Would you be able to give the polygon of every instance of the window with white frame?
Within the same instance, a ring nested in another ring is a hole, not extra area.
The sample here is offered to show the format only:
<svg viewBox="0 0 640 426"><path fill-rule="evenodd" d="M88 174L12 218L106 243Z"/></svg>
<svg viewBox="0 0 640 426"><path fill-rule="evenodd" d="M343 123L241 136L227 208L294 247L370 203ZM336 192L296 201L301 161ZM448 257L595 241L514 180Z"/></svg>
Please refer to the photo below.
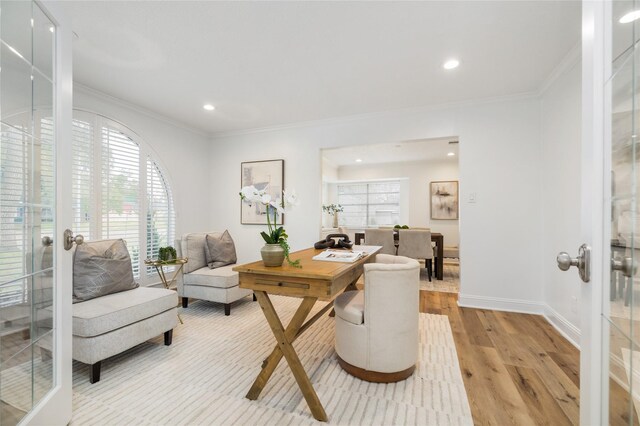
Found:
<svg viewBox="0 0 640 426"><path fill-rule="evenodd" d="M153 268L143 267L144 259L157 257L159 247L171 245L175 232L175 214L170 187L161 168L154 159L151 150L131 130L114 121L98 115L77 111L74 115L73 152L73 194L74 230L84 235L87 240L111 239L120 238L125 240L132 259L133 275L142 285L157 281Z"/></svg>
<svg viewBox="0 0 640 426"><path fill-rule="evenodd" d="M34 276L32 237L36 235L53 236L54 194L55 177L53 171L53 122L50 117L44 118L39 114L34 114L33 131L37 138L30 136L30 129L19 125L2 125L0 131L0 176L2 180L0 187L0 284L0 307L23 303L27 301L31 280ZM49 271L43 267L36 275L40 278Z"/></svg>
<svg viewBox="0 0 640 426"><path fill-rule="evenodd" d="M337 191L338 203L345 209L339 215L339 225L352 228L361 228L392 225L400 223L400 198L401 186L400 181L372 181L370 182L344 183L337 183Z"/></svg>
<svg viewBox="0 0 640 426"><path fill-rule="evenodd" d="M132 258L134 277L143 285L158 281L154 270L143 266L143 259L157 257L158 247L170 245L174 237L175 215L169 183L149 148L129 129L109 119L93 114L75 111L73 123L72 156L70 161L58 161L60 167L72 167L73 231L88 240L120 238L125 240ZM33 269L29 255L32 234L37 229L38 235L53 236L53 199L55 179L53 165L53 123L50 117L35 117L34 124L39 138L31 138L19 127L3 126L1 130L0 159L0 173L3 181L0 192L0 282L4 283L0 291L0 307L24 302L28 299L29 285L25 278ZM23 201L29 197L38 200L39 208L26 209ZM40 184L37 188L32 184L36 171Z"/></svg>

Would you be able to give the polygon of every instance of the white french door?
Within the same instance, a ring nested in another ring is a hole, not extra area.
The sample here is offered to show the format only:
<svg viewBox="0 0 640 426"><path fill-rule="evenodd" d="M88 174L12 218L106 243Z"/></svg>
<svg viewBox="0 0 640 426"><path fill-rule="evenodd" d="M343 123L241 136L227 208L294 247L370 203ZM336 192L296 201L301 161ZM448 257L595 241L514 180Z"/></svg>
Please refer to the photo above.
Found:
<svg viewBox="0 0 640 426"><path fill-rule="evenodd" d="M0 370L0 424L67 424L71 418L71 281L72 277L71 252L63 249L63 231L71 225L71 171L68 166L71 153L72 72L71 67L71 28L56 5L48 2L0 0Z"/></svg>
<svg viewBox="0 0 640 426"><path fill-rule="evenodd" d="M637 0L613 1L583 1L583 62L582 219L583 238L592 248L591 280L582 286L581 361L581 424L639 424L640 414L640 284L638 265L640 258L640 48L640 4Z"/></svg>

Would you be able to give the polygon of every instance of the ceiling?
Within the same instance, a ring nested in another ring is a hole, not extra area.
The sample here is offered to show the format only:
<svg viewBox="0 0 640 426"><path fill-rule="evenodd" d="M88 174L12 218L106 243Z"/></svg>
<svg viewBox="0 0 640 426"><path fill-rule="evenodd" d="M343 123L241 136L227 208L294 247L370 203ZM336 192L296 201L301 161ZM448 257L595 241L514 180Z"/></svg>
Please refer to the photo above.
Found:
<svg viewBox="0 0 640 426"><path fill-rule="evenodd" d="M458 144L449 144L453 141L458 141L454 136L449 138L427 139L414 140L392 143L370 145L350 146L332 149L326 149L322 151L323 161L334 167L351 166L401 162L426 161L457 162ZM456 156L448 156L448 152L453 152ZM358 158L362 162L356 162Z"/></svg>
<svg viewBox="0 0 640 426"><path fill-rule="evenodd" d="M580 2L562 1L345 2L210 2L168 1L81 2L60 2L72 20L77 37L74 42L74 80L78 83L165 116L193 128L210 134L383 111L537 91L566 54L580 42ZM447 72L441 65L451 56L460 59L460 68ZM209 113L201 107L208 102L217 108Z"/></svg>

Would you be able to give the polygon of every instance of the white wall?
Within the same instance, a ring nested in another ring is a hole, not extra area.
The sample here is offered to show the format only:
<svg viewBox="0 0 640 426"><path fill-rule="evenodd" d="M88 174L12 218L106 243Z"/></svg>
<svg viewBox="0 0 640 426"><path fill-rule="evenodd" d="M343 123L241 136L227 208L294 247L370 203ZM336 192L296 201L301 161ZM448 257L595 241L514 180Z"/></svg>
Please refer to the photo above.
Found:
<svg viewBox="0 0 640 426"><path fill-rule="evenodd" d="M211 203L213 193L206 189L213 186L208 180L210 169L216 160L209 157L210 140L206 136L173 124L166 119L149 115L122 102L77 86L74 90L74 108L97 113L124 124L141 137L155 153L155 158L167 173L167 178L172 188L176 213L176 236L189 232L201 232L210 229L212 221L207 208Z"/></svg>
<svg viewBox="0 0 640 426"><path fill-rule="evenodd" d="M541 100L542 118L541 122L542 160L543 234L543 249L541 263L543 273L545 314L550 321L559 328L575 343L579 342L580 317L578 302L580 298L580 282L575 267L564 273L557 268L555 258L560 251L565 251L575 256L581 243L580 232L580 193L581 171L580 159L581 145L581 73L579 56L565 73L561 74L545 92Z"/></svg>
<svg viewBox="0 0 640 426"><path fill-rule="evenodd" d="M323 157L322 158L322 200L322 205L335 204L337 197L337 189L335 185L331 183L336 181L338 178L338 167L332 164ZM322 228L329 228L333 226L333 216L323 212L322 219Z"/></svg>
<svg viewBox="0 0 640 426"><path fill-rule="evenodd" d="M443 233L446 246L459 245L459 239L458 220L430 220L430 181L459 180L459 171L457 158L446 158L438 161L423 161L343 166L338 168L338 180L371 180L393 178L408 178L407 220L401 222L413 227L429 227L435 232Z"/></svg>
<svg viewBox="0 0 640 426"><path fill-rule="evenodd" d="M240 224L240 202L238 198L240 163L246 161L285 158L285 187L296 187L302 204L285 218L285 225L293 250L308 247L317 240L321 219L321 149L348 145L386 143L405 140L458 136L460 143L459 154L461 202L461 268L462 286L460 298L462 304L540 312L542 297L542 271L536 266L540 260L542 225L540 151L540 112L538 99L522 97L515 99L438 108L427 108L389 112L314 123L217 136L212 142L210 160L216 167L211 167L210 190L215 200L209 208L216 229L229 229L235 240L240 261L257 260L263 242L258 234L265 227ZM472 204L467 202L470 193L476 193L477 202Z"/></svg>

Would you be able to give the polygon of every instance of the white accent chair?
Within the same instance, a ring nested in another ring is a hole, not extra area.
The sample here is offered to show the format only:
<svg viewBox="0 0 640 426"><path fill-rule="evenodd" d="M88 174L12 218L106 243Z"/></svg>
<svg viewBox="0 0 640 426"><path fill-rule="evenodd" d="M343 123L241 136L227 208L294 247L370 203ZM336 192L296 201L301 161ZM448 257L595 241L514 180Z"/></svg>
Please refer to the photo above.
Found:
<svg viewBox="0 0 640 426"><path fill-rule="evenodd" d="M432 268L432 264L434 255L434 251L431 242L431 230L415 229L399 229L399 238L398 255L407 257L418 260L423 258L428 274L428 278L431 282Z"/></svg>
<svg viewBox="0 0 640 426"><path fill-rule="evenodd" d="M182 298L182 308L188 308L188 298L195 298L224 304L225 315L230 316L231 303L253 294L251 290L239 288L239 274L232 270L235 264L228 265L213 269L208 268L205 252L206 237L207 233L191 233L185 235L180 239L176 240L175 246L178 257L187 257L188 261L184 266L182 277L176 279L178 295ZM208 234L217 234L213 231Z"/></svg>
<svg viewBox="0 0 640 426"><path fill-rule="evenodd" d="M90 384L100 380L101 361L133 347L164 333L164 344L168 346L172 343L173 330L177 325L176 293L171 290L143 287L103 296L73 305L73 359L90 365Z"/></svg>
<svg viewBox="0 0 640 426"><path fill-rule="evenodd" d="M369 246L383 246L379 253L383 254L396 255L396 249L394 241L394 232L392 228L387 229L365 229L365 244Z"/></svg>
<svg viewBox="0 0 640 426"><path fill-rule="evenodd" d="M419 274L420 266L417 261L406 257L378 254L375 263L364 264L365 291L348 291L338 296L335 301L336 349L339 363L345 371L363 380L388 383L406 379L413 373L418 356L419 340Z"/></svg>
<svg viewBox="0 0 640 426"><path fill-rule="evenodd" d="M147 287L139 287L128 290L105 295L72 304L72 358L89 366L90 384L100 381L102 361L158 336L164 333L164 344L168 346L172 343L173 329L178 325L176 293L171 290ZM44 358L50 357L52 346L51 333L45 335L38 342ZM51 328L52 306L47 308L49 318L47 327ZM39 317L39 326L45 323Z"/></svg>

